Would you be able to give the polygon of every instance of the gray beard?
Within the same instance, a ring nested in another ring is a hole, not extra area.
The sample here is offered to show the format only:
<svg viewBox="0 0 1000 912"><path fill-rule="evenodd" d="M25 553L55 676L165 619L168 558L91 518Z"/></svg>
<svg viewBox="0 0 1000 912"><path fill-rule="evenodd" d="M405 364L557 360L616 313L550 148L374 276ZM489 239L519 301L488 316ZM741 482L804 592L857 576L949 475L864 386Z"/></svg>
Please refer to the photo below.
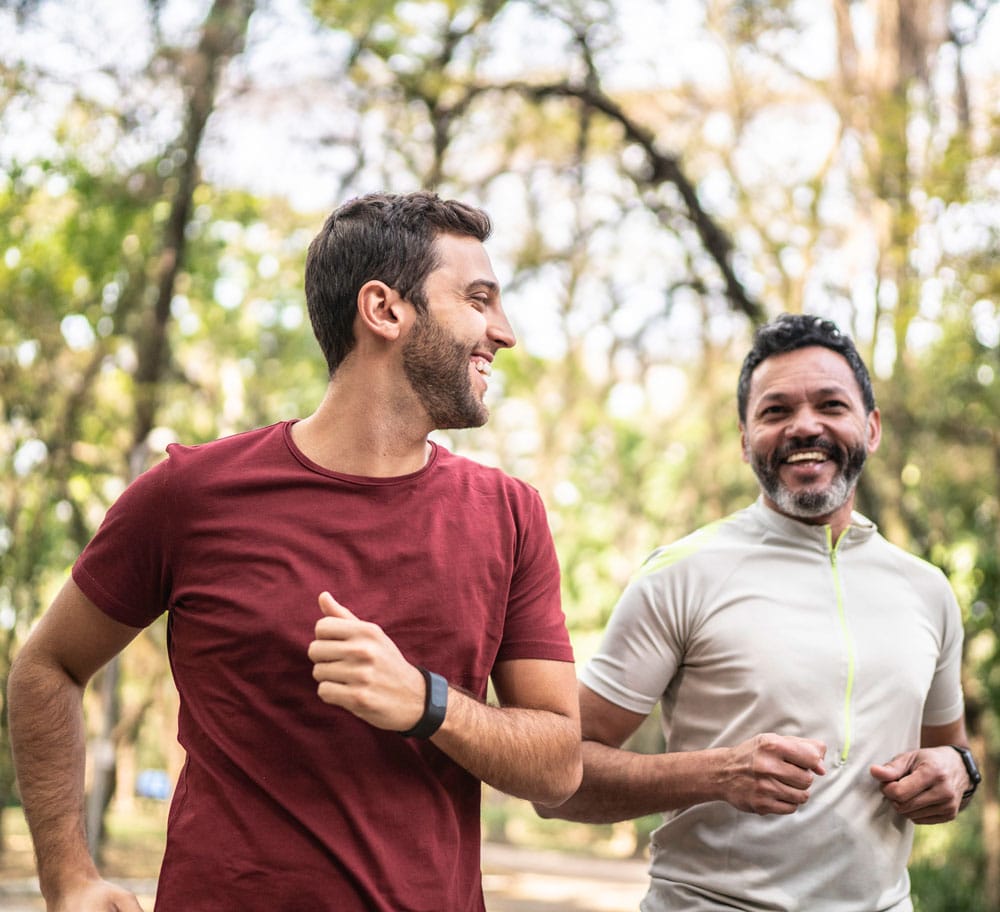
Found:
<svg viewBox="0 0 1000 912"><path fill-rule="evenodd" d="M855 491L867 454L863 447L855 447L845 453L827 444L807 443L796 443L797 448L808 447L821 449L837 461L838 470L832 482L826 488L793 492L784 485L779 476L779 466L787 453L778 451L769 460L749 450L750 464L765 495L770 498L783 514L800 519L809 520L831 514L844 505Z"/></svg>
<svg viewBox="0 0 1000 912"><path fill-rule="evenodd" d="M831 485L824 490L792 492L779 483L777 487L765 492L782 513L800 519L811 519L831 514L845 504L856 487L856 478L852 484L842 475L838 475Z"/></svg>

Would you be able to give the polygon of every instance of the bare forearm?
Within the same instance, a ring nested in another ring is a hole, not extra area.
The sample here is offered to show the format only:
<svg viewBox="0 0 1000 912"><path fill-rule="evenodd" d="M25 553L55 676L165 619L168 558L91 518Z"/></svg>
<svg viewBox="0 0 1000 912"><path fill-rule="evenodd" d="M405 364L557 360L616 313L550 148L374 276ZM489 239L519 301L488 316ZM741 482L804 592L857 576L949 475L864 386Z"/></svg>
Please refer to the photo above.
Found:
<svg viewBox="0 0 1000 912"><path fill-rule="evenodd" d="M576 794L553 814L541 814L586 822L613 822L713 801L726 801L738 810L756 814L792 814L808 800L815 777L825 775L825 743L812 739L764 732L734 746L693 751L648 755L629 752L595 741L584 742L584 782Z"/></svg>
<svg viewBox="0 0 1000 912"><path fill-rule="evenodd" d="M431 740L435 745L471 774L500 791L544 805L557 804L572 794L580 780L581 773L579 724L576 719L552 711L488 705L451 688L445 722Z"/></svg>
<svg viewBox="0 0 1000 912"><path fill-rule="evenodd" d="M42 892L48 898L64 891L70 883L97 877L97 871L87 851L84 820L84 770L85 740L81 702L82 688L57 669L22 655L12 668L8 685L9 718L14 761L23 805L34 843Z"/></svg>
<svg viewBox="0 0 1000 912"><path fill-rule="evenodd" d="M633 819L650 814L688 807L702 802L724 799L723 783L727 751L720 749L684 753L642 754L616 749L594 741L583 743L584 776L580 788L568 801L555 808L538 808L539 815L589 823L608 823Z"/></svg>
<svg viewBox="0 0 1000 912"><path fill-rule="evenodd" d="M574 668L571 662L534 659L512 659L496 662L491 675L501 707L491 706L450 685L444 719L431 738L433 744L471 774L500 791L547 805L562 802L575 790L581 778L581 734ZM324 616L316 624L316 637L308 651L320 699L343 708L379 728L400 733L410 730L426 708L428 682L421 670L407 661L380 626L360 619L325 591L318 598Z"/></svg>

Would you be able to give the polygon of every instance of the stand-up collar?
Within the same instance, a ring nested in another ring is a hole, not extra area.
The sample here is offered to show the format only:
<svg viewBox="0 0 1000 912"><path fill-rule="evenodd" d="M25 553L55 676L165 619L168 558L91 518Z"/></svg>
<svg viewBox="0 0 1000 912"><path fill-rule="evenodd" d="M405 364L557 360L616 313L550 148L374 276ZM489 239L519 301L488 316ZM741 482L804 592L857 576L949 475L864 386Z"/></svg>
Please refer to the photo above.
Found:
<svg viewBox="0 0 1000 912"><path fill-rule="evenodd" d="M808 523L782 514L768 506L761 495L749 509L750 513L760 522L767 532L781 539L803 546L815 547L824 552L828 550L830 529L828 524L820 525ZM877 532L876 524L857 511L853 511L849 523L836 547L841 548L864 542Z"/></svg>

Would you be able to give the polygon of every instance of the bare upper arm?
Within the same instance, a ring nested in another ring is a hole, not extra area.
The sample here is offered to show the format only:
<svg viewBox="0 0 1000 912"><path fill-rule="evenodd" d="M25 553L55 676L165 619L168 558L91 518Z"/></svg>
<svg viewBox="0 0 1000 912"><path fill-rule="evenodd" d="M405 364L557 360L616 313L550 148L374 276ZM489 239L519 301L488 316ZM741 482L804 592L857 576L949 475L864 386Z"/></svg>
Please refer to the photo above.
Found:
<svg viewBox="0 0 1000 912"><path fill-rule="evenodd" d="M96 606L81 590L72 579L68 579L32 632L21 651L19 659L60 668L79 685L83 686L95 672L123 649L141 632L141 628L132 627L113 620Z"/></svg>
<svg viewBox="0 0 1000 912"><path fill-rule="evenodd" d="M575 665L571 662L531 659L517 659L496 663L492 673L493 683L501 705L550 711L577 721L579 717L579 707L577 703Z"/></svg>
<svg viewBox="0 0 1000 912"><path fill-rule="evenodd" d="M615 748L620 747L626 740L641 724L647 716L625 709L603 698L581 683L579 689L582 733L584 740L596 741Z"/></svg>
<svg viewBox="0 0 1000 912"><path fill-rule="evenodd" d="M957 721L943 725L935 726L923 726L921 730L921 747L927 748L948 745L968 746L968 741L964 717L960 717Z"/></svg>

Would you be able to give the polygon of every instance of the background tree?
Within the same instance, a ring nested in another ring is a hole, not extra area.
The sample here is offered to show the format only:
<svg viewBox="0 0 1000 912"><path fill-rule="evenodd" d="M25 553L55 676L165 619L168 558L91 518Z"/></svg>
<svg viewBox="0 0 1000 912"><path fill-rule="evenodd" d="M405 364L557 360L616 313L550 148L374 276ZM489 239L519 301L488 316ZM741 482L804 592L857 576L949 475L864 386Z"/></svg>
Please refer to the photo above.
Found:
<svg viewBox="0 0 1000 912"><path fill-rule="evenodd" d="M2 668L8 670L15 629L23 630L41 608L43 573L86 541L111 497L148 465L151 436L172 363L168 333L190 233L197 224L192 215L201 140L213 106L221 69L241 48L253 4L217 0L209 10L196 45L186 52L160 45L139 74L140 88L179 97L177 134L159 143L144 131L148 96L128 84L135 72L107 72L115 93L115 109L103 109L83 92L71 91L55 138L59 143L57 156L21 167L13 161L7 182L6 263L12 270L4 333L10 343L4 365L4 408L10 422L13 477L6 486L6 530L17 545L4 553L3 580L15 614L0 645ZM113 736L119 731L118 660L100 673L101 702L88 809L89 838L97 850L104 810L113 788L115 755ZM110 164L95 159L126 139L147 147L132 165L110 155ZM30 75L38 105L46 88L65 78L42 67ZM0 768L0 793L9 796L13 784L9 765ZM156 34L158 7L147 9L149 31ZM17 119L11 95L3 115Z"/></svg>

